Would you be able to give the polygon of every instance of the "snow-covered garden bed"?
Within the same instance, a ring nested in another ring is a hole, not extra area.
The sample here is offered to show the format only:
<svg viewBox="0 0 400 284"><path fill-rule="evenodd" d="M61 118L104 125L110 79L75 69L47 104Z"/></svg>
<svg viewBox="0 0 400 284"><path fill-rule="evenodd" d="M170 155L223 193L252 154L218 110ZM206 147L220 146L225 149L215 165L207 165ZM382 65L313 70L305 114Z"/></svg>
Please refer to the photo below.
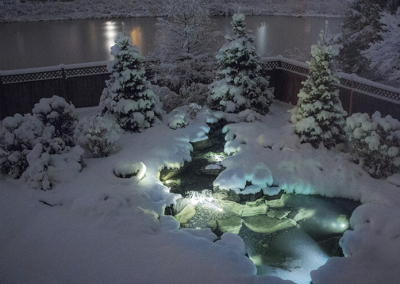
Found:
<svg viewBox="0 0 400 284"><path fill-rule="evenodd" d="M104 158L92 158L89 152L85 153L86 168L69 180L58 184L50 191L33 190L23 181L3 177L0 181L0 196L1 248L0 273L2 282L9 283L29 282L34 283L113 283L162 283L166 282L207 283L285 283L280 280L263 276L255 276L256 271L253 263L241 253L243 249L240 239L214 241L217 237L209 230L179 230L179 223L171 216L164 216L164 206L174 202L178 196L169 192L168 188L162 185L157 177L162 167L178 167L190 159L191 143L205 139L209 128L207 122L215 122L219 113L215 114L205 107L184 128L171 129L167 124L169 120L164 118L163 123L139 133L121 135L115 154ZM289 121L289 105L275 101L271 106L270 112L259 121L230 124L226 129L227 134L225 150L229 153L236 153L222 161L229 175L221 174L216 182L221 186L228 183L234 175L238 183L244 183L253 170L260 170L257 182L275 186L266 190L272 193L281 189L302 194L317 194L358 199L364 204L356 209L350 221L351 227L344 235L340 242L346 257L329 259L325 265L311 273L313 283L396 283L399 279L397 270L400 227L396 221L400 210L399 178L390 177L390 182L371 178L361 167L350 162L349 156L334 150L315 149L308 144L301 144ZM144 179L117 177L114 173L116 166L136 164L141 161L147 168ZM81 116L96 112L98 108L78 109Z"/></svg>

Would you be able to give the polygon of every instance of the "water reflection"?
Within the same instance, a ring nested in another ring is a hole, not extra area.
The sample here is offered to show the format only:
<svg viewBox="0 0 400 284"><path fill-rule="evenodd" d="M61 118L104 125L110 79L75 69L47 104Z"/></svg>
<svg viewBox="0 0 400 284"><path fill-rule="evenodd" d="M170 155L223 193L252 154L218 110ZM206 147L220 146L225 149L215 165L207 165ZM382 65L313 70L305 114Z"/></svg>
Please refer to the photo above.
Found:
<svg viewBox="0 0 400 284"><path fill-rule="evenodd" d="M132 44L137 46L141 52L144 48L143 33L141 27L135 27L131 30L130 35L132 39Z"/></svg>
<svg viewBox="0 0 400 284"><path fill-rule="evenodd" d="M110 50L110 49L115 43L114 41L118 33L118 27L115 21L107 21L105 24L105 30L104 34L106 41L105 49L106 48L109 52ZM109 53L108 59L112 59L113 58Z"/></svg>
<svg viewBox="0 0 400 284"><path fill-rule="evenodd" d="M268 42L267 33L267 25L264 21L258 28L257 31L256 42L257 48L256 50L259 56L266 56L267 54L267 40Z"/></svg>

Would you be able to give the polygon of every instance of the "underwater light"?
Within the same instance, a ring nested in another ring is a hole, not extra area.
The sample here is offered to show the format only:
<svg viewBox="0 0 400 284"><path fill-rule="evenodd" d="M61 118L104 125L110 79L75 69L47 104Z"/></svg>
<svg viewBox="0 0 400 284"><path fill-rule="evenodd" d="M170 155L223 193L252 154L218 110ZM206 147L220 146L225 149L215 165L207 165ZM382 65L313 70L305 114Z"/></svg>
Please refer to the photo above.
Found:
<svg viewBox="0 0 400 284"><path fill-rule="evenodd" d="M226 156L224 152L218 153L210 152L205 155L208 156L209 161L220 162L224 160Z"/></svg>
<svg viewBox="0 0 400 284"><path fill-rule="evenodd" d="M192 191L188 192L188 196L187 197L191 202L194 206L200 204L206 206L211 209L222 212L224 210L213 203L214 199L212 195L212 191L207 189L204 190L200 192L194 191Z"/></svg>
<svg viewBox="0 0 400 284"><path fill-rule="evenodd" d="M168 180L164 183L169 184L173 181L169 180Z"/></svg>
<svg viewBox="0 0 400 284"><path fill-rule="evenodd" d="M260 255L252 255L254 256L250 256L249 259L255 264L253 265L260 266L264 263L263 262L262 259Z"/></svg>

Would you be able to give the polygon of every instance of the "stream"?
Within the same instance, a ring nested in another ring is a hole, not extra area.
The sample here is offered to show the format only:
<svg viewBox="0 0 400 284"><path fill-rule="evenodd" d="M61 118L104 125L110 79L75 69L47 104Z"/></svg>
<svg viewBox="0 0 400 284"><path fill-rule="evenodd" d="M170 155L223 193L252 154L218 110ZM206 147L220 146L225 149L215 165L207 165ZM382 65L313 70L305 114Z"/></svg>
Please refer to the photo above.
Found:
<svg viewBox="0 0 400 284"><path fill-rule="evenodd" d="M223 169L220 163L227 155L223 153L225 141L222 131L223 123L210 125L209 139L193 143L192 162L187 162L180 169L162 170L160 174L160 180L170 188L170 192L181 194L184 198L178 199L176 204L168 208L167 213L172 214L181 224L181 228L190 228L201 229L210 228L219 238L223 233L230 232L239 235L244 241L247 253L256 266L258 275L267 275L274 276L300 283L310 283L310 272L325 264L329 257L338 256L344 256L338 242L344 231L349 228L349 219L354 209L361 204L356 201L340 198L329 198L317 195L284 194L282 190L277 196L267 196L261 192L257 194L237 194L233 191L224 191L214 187L213 182Z"/></svg>

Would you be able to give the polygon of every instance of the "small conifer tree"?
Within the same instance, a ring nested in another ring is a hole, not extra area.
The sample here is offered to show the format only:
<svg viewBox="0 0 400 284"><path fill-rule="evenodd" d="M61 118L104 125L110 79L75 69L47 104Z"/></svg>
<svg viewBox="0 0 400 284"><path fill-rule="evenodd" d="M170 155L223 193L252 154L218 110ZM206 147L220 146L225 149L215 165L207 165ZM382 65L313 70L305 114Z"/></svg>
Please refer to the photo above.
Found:
<svg viewBox="0 0 400 284"><path fill-rule="evenodd" d="M321 41L311 47L312 60L307 62L310 69L310 73L306 81L302 82L303 86L298 95L298 102L296 107L290 111L293 113L291 119L294 124L295 132L300 138L302 142L311 143L313 147L318 148L321 142L328 149L343 141L344 135L345 116L347 113L343 110L341 102L339 99L339 91L334 84L338 84L339 80L333 67L332 60L339 54L340 46L334 44L333 36L329 35L326 30L320 34Z"/></svg>
<svg viewBox="0 0 400 284"><path fill-rule="evenodd" d="M261 67L253 43L253 36L246 31L245 26L245 14L238 13L233 15L233 20L231 24L233 28L233 36L226 36L227 41L222 47L216 57L220 67L216 80L209 86L211 93L209 99L209 103L212 109L236 113L240 112L247 109L251 109L262 114L266 114L273 99L273 88L269 88L269 81L260 75Z"/></svg>
<svg viewBox="0 0 400 284"><path fill-rule="evenodd" d="M111 49L111 54L116 58L108 64L108 71L112 73L109 80L106 81L106 86L100 100L100 104L103 114L107 113L113 115L121 128L128 131L139 132L144 129L150 127L157 121L161 114L161 107L158 96L155 95L146 77L143 59L137 47L132 45L132 40L120 32L115 40L115 44Z"/></svg>

